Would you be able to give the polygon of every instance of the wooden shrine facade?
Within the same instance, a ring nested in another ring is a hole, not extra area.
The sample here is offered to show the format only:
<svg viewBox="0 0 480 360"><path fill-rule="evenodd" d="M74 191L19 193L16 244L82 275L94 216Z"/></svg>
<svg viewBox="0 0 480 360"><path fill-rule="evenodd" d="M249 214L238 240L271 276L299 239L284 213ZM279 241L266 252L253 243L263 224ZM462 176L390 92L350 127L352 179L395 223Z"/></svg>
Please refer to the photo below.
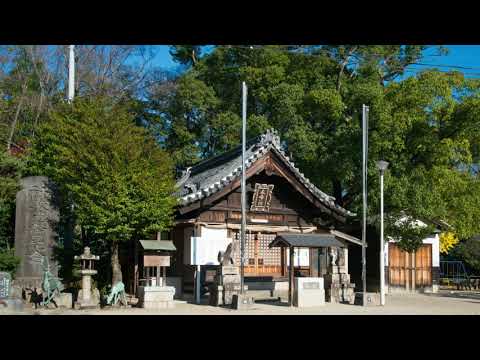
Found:
<svg viewBox="0 0 480 360"><path fill-rule="evenodd" d="M285 249L268 246L279 233L331 233L332 229L342 229L348 217L355 215L337 205L334 198L322 192L311 183L284 152L280 144L280 140L274 131L270 131L247 143L247 179L246 183L247 213L245 276L278 278L287 276L288 257ZM194 265L216 265L214 257L219 250L224 251L229 242L233 244L235 263L240 264L239 250L241 219L241 151L240 147L218 157L208 160L188 169L177 183L181 205L176 213L176 224L170 235L177 249L175 264L172 268L172 276L193 277ZM303 256L307 259L296 266L296 270L310 275L312 261L318 254L313 254L313 249L307 249ZM205 255L200 263L195 263L199 253L204 251L211 252ZM337 230L337 235L342 233Z"/></svg>

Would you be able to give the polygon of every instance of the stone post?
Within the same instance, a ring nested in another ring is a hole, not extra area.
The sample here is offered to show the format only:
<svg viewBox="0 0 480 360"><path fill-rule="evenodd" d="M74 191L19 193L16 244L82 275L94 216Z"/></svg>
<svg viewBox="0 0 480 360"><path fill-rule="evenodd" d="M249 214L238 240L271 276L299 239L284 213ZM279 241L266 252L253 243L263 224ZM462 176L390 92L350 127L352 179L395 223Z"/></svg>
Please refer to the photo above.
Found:
<svg viewBox="0 0 480 360"><path fill-rule="evenodd" d="M83 299L84 301L89 302L91 299L91 275L84 274L82 277L82 281Z"/></svg>

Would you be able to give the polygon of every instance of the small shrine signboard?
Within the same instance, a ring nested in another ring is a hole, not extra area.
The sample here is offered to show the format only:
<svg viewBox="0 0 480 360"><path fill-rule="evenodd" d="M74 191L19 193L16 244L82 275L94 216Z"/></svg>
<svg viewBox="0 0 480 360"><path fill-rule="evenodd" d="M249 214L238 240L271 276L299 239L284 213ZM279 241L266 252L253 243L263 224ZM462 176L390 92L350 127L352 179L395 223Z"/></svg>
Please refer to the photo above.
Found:
<svg viewBox="0 0 480 360"><path fill-rule="evenodd" d="M170 256L150 255L144 255L144 266L149 267L155 267L162 266L169 267L170 265Z"/></svg>
<svg viewBox="0 0 480 360"><path fill-rule="evenodd" d="M272 198L272 194L274 185L270 184L263 184L255 183L255 188L250 211L260 211L262 212L269 211Z"/></svg>
<svg viewBox="0 0 480 360"><path fill-rule="evenodd" d="M11 277L10 273L6 272L0 272L0 299L5 299L9 297L10 296L11 288Z"/></svg>

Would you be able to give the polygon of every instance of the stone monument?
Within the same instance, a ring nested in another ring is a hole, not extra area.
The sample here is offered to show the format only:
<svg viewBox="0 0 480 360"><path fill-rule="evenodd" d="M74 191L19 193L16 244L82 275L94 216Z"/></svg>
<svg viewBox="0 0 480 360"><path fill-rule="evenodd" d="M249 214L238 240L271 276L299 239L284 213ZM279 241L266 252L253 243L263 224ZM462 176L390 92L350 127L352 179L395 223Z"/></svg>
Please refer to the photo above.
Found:
<svg viewBox="0 0 480 360"><path fill-rule="evenodd" d="M293 300L293 305L297 307L308 307L323 306L325 303L324 278L320 277L295 277L295 286Z"/></svg>
<svg viewBox="0 0 480 360"><path fill-rule="evenodd" d="M74 259L80 261L81 268L80 273L82 276L82 288L79 292L75 306L76 309L91 308L98 308L100 305L100 298L99 294L93 293L92 290L92 284L91 277L97 273L94 267L94 261L99 261L99 256L91 254L89 246L84 248L84 253L79 256L75 256Z"/></svg>
<svg viewBox="0 0 480 360"><path fill-rule="evenodd" d="M345 258L343 249L339 249L335 247L331 247L329 250L330 259L330 263L328 267L328 273L324 275L324 279L326 298L328 302L337 303L345 303L354 304L355 298L355 291L354 293L355 284L350 282L350 276L346 270Z"/></svg>
<svg viewBox="0 0 480 360"><path fill-rule="evenodd" d="M214 281L209 287L209 304L213 306L228 305L232 305L234 302L234 295L235 297L235 303L242 305L245 299L240 299L239 296L241 292L241 283L240 268L234 264L233 257L233 249L231 244L229 244L225 252L219 252L218 259L220 265L217 269ZM244 285L244 292L249 288ZM252 301L247 301L245 304L249 305Z"/></svg>
<svg viewBox="0 0 480 360"><path fill-rule="evenodd" d="M58 276L58 267L52 256L57 234L56 228L59 221L59 213L55 187L53 183L46 177L42 176L25 177L21 181L21 189L16 196L15 250L15 255L21 258L20 264L16 274L15 285L24 288L40 288L41 284L43 271L42 264L42 258L46 256L50 264L50 271L53 276Z"/></svg>

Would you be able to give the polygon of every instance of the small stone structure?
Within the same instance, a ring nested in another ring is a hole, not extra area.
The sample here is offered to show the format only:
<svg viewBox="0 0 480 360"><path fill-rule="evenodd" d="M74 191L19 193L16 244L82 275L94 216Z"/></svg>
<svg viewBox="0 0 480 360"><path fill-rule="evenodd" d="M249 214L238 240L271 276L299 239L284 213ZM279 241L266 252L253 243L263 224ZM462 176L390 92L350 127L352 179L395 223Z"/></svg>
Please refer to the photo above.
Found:
<svg viewBox="0 0 480 360"><path fill-rule="evenodd" d="M173 299L175 295L176 288L172 286L167 286L166 274L167 269L170 265L170 252L177 250L172 241L164 240L139 240L143 250L143 264L144 286L138 286L137 290L138 300L137 306L147 309L157 309L174 308L175 304Z"/></svg>
<svg viewBox="0 0 480 360"><path fill-rule="evenodd" d="M234 295L239 295L241 291L241 283L240 270L238 266L230 265L220 265L217 269L214 282L209 287L209 304L213 306L228 305L232 305ZM248 286L244 285L244 291L248 291Z"/></svg>
<svg viewBox="0 0 480 360"><path fill-rule="evenodd" d="M354 304L355 300L355 291L354 293L355 284L350 282L350 275L347 273L345 265L345 259L343 255L343 251L339 251L339 249L331 246L329 253L331 262L328 268L329 273L325 274L324 277L326 296L327 302L338 303L345 303Z"/></svg>
<svg viewBox="0 0 480 360"><path fill-rule="evenodd" d="M15 286L22 288L40 288L42 279L43 268L42 267L42 258L46 256L50 264L50 271L53 276L58 276L58 267L52 256L57 234L56 230L59 219L59 213L55 187L53 183L46 177L42 176L34 176L21 179L21 189L16 196L15 250L15 255L21 258L20 265L16 273Z"/></svg>
<svg viewBox="0 0 480 360"><path fill-rule="evenodd" d="M174 308L175 306L173 298L175 294L175 288L171 286L138 286L138 296L139 300L138 305L139 306L146 309L157 309Z"/></svg>
<svg viewBox="0 0 480 360"><path fill-rule="evenodd" d="M325 304L325 300L324 279L320 277L296 277L295 280L295 288L293 300L293 305L297 307L307 307L322 306Z"/></svg>
<svg viewBox="0 0 480 360"><path fill-rule="evenodd" d="M99 256L91 254L89 246L84 248L84 253L79 256L75 256L75 260L79 260L80 262L81 268L80 272L82 276L82 289L79 291L77 300L75 304L75 309L90 308L98 308L100 304L100 298L99 293L92 293L92 288L91 277L98 273L94 268L94 261L99 261Z"/></svg>

